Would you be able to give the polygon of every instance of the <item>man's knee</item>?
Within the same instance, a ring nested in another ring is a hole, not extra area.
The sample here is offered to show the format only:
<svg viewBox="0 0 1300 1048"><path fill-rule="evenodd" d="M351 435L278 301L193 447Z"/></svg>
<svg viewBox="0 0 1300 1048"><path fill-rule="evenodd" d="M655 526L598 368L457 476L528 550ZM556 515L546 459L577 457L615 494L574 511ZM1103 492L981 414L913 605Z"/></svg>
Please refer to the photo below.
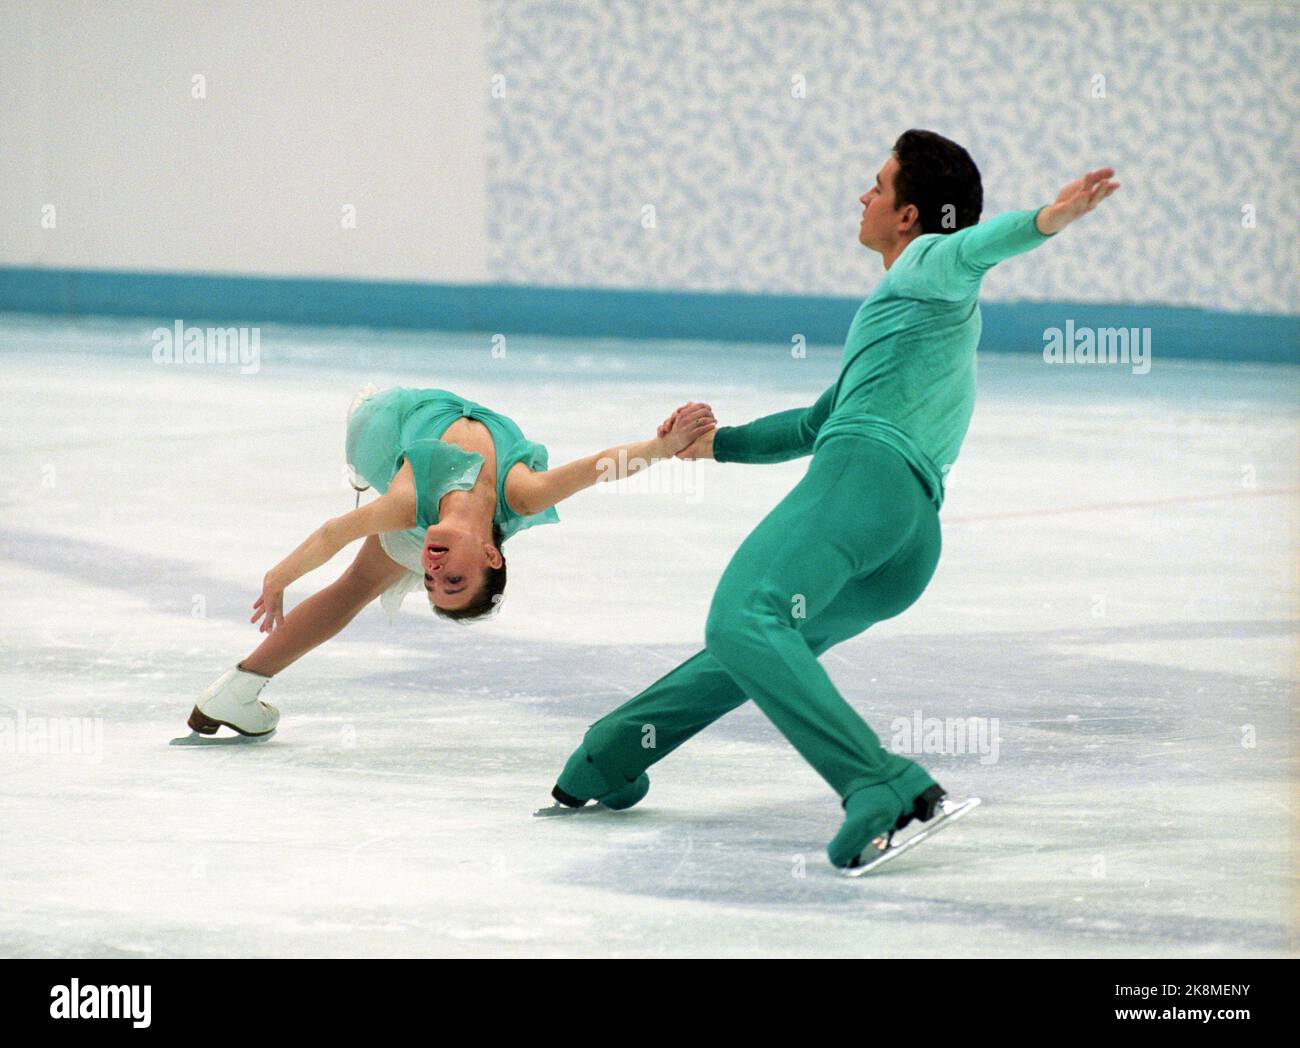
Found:
<svg viewBox="0 0 1300 1048"><path fill-rule="evenodd" d="M715 601L711 607L706 620L704 637L706 650L716 658L721 650L725 649L738 624L735 612L730 608Z"/></svg>
<svg viewBox="0 0 1300 1048"><path fill-rule="evenodd" d="M764 630L771 625L777 625L769 611L757 605L721 604L715 601L706 620L705 645L710 654L725 667L734 666L739 660L747 660L756 652L765 649Z"/></svg>
<svg viewBox="0 0 1300 1048"><path fill-rule="evenodd" d="M863 633L878 621L873 618L869 619L864 617L850 621L838 620L830 622L816 621L808 622L800 632L807 646L815 655L820 656L833 647Z"/></svg>

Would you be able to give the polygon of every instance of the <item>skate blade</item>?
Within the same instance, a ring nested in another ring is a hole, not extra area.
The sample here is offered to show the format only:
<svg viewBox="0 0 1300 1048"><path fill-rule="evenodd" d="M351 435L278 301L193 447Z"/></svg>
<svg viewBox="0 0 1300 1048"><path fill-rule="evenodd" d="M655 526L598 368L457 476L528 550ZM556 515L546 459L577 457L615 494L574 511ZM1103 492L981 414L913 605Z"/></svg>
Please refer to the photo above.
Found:
<svg viewBox="0 0 1300 1048"><path fill-rule="evenodd" d="M590 815L613 810L598 802L589 802L583 806L577 807L563 805L558 802L550 806L533 811L533 817L538 818L561 817L583 814Z"/></svg>
<svg viewBox="0 0 1300 1048"><path fill-rule="evenodd" d="M842 875L855 878L867 874L938 832L943 828L971 811L981 803L980 798L972 798L960 803L943 800L939 802L937 815L902 841L891 843L877 854L871 861L858 866L839 870ZM863 855L870 854L870 847ZM873 840L872 846L878 847Z"/></svg>
<svg viewBox="0 0 1300 1048"><path fill-rule="evenodd" d="M263 743L271 739L277 733L274 729L266 734L254 736L238 734L227 736L202 735L197 732L192 732L187 736L177 738L170 740L169 746L193 746L197 747L231 745L247 745Z"/></svg>

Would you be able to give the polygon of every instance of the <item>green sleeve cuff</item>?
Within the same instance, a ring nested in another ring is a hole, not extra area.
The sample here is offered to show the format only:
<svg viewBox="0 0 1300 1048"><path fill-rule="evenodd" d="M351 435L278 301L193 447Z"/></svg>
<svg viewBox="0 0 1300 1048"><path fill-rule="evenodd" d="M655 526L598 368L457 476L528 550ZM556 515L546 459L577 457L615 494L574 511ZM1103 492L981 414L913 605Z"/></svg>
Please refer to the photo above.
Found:
<svg viewBox="0 0 1300 1048"><path fill-rule="evenodd" d="M1037 227L1037 218L1041 211L1052 205L1044 205L1039 208L1031 211L1031 226L1035 234L1044 239L1054 237L1057 233L1044 233Z"/></svg>
<svg viewBox="0 0 1300 1048"><path fill-rule="evenodd" d="M735 440L733 435L735 427L719 427L715 432L713 446L713 457L715 461L722 462L734 461L733 455Z"/></svg>

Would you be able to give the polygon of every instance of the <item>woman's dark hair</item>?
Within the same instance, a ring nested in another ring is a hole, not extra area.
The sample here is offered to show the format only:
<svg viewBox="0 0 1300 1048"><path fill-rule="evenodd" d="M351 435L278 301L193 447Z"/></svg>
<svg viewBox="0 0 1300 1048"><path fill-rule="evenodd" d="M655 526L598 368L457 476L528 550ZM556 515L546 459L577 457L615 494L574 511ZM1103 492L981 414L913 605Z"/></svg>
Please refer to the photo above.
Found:
<svg viewBox="0 0 1300 1048"><path fill-rule="evenodd" d="M946 234L977 224L983 207L982 181L979 171L966 149L954 142L928 130L911 129L902 134L892 148L899 165L894 184L897 208L909 204L918 208L920 232Z"/></svg>
<svg viewBox="0 0 1300 1048"><path fill-rule="evenodd" d="M484 583L478 595L469 605L459 609L444 609L435 606L434 610L437 615L443 618L460 621L471 620L481 618L494 612L502 597L507 582L507 568L503 551L504 536L500 527L494 522L492 528L492 541L502 555L502 562L499 568L490 568L486 570Z"/></svg>

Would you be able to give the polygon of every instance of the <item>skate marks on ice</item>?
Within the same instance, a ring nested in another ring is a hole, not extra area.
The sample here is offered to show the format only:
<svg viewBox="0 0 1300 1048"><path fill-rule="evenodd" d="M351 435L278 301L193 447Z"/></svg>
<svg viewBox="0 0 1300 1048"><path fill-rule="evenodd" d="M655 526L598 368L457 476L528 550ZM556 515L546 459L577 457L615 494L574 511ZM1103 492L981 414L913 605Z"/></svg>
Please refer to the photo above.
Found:
<svg viewBox="0 0 1300 1048"><path fill-rule="evenodd" d="M191 595L200 591L207 599L206 617L247 623L249 615L242 610L253 603L256 580L250 577L249 585L232 585L228 580L212 575L190 560L138 552L108 543L22 528L0 527L0 559L55 577L65 577L82 583L123 593L147 603L150 607L189 616Z"/></svg>
<svg viewBox="0 0 1300 1048"><path fill-rule="evenodd" d="M870 952L870 942L892 944L900 954L983 955L1024 952L1051 955L1242 955L1283 952L1289 947L1284 912L1272 916L1259 904L1259 892L1242 892L1228 873L1218 872L1220 899L1207 899L1200 886L1210 865L1223 872L1230 847L1211 854L1184 836L1156 869L1148 860L1141 829L1117 835L1106 812L1082 809L1065 796L1035 805L1020 804L1012 794L992 806L982 804L979 816L870 876L852 880L830 866L819 843L830 839L839 824L823 791L791 796L786 803L757 805L731 798L714 813L702 814L664 799L654 808L654 791L637 809L598 820L562 820L562 832L576 834L585 856L566 871L565 882L599 891L777 917L802 916L810 930L804 949L815 950L818 939L811 929L855 922L863 928L862 948ZM919 927L949 931L941 946L916 946L914 931ZM1107 854L1111 868L1100 878L1092 857ZM1152 843L1163 848L1171 841L1167 831ZM1197 798L1188 798L1189 813L1204 807ZM676 795L696 796L695 786ZM639 813L634 825L620 820Z"/></svg>
<svg viewBox="0 0 1300 1048"><path fill-rule="evenodd" d="M695 651L697 646L587 646L466 635L454 660L429 647L430 623L406 614L392 627L378 614L356 620L320 658L277 684L286 719L273 745L219 750L283 782L299 768L385 781L413 805L433 786L449 792L436 805L441 824L463 807L507 833L527 832L545 857L544 882L638 899L692 902L721 909L889 925L900 942L918 921L966 929L965 953L988 949L989 934L1033 942L1039 952L1175 950L1190 954L1285 950L1285 856L1270 806L1284 795L1292 683L1233 663L1219 671L1109 658L1108 646L1234 638L1292 638L1297 627L1289 620L1175 622L1036 632L993 631L945 637L869 634L831 650L824 664L850 700L889 745L891 719L911 714L999 718L1002 752L988 765L976 755L918 755L948 790L986 799L978 818L915 851L881 875L848 882L831 868L822 850L839 826L835 800L753 706L741 707L663 763L649 797L635 809L587 819L533 820L528 817L588 724ZM119 680L105 693L99 640L124 645L106 625L75 648L11 651L27 680L62 679L68 704L98 680L97 713L130 727L146 708L157 719L175 692L176 720L149 743L164 750L211 671L179 665L160 678L159 651L139 653L136 630ZM334 740L344 722L391 727L377 747L342 751ZM152 557L127 557L135 583L118 588L160 597ZM367 644L408 649L396 669L375 673ZM229 585L229 614L210 599L209 616L242 623L243 588ZM19 561L77 541L32 538L17 549ZM530 727L513 738L492 712L504 705ZM451 738L440 725L482 723L482 731ZM1259 733L1255 749L1243 750L1238 729L1249 722ZM482 811L485 789L510 802ZM1270 817L1240 820L1247 808ZM214 764L184 759L190 769Z"/></svg>
<svg viewBox="0 0 1300 1048"><path fill-rule="evenodd" d="M616 814L615 810L596 802L579 806L565 805L558 802L551 805L534 810L532 814L534 818L552 818L572 816L580 816L587 818L595 816Z"/></svg>
<svg viewBox="0 0 1300 1048"><path fill-rule="evenodd" d="M888 745L891 718L917 709L942 716L998 718L1002 751L988 764L977 754L916 754L946 788L994 802L975 821L919 850L868 887L832 876L822 848L838 828L839 810L823 788L772 799L773 763L799 760L752 705L737 709L666 761L640 811L651 840L612 841L616 818L580 830L581 840L601 853L567 871L571 882L657 898L834 913L868 903L871 919L912 921L931 915L995 933L1037 933L1041 940L1097 950L1280 951L1287 949L1285 840L1272 829L1284 815L1292 683L1275 677L1110 659L1107 645L1223 638L1293 638L1296 624L1286 620L1249 620L920 638L867 636L833 650L827 669ZM608 657L599 675L619 685L624 675ZM762 760L742 760L732 747L763 746ZM582 660L574 660L570 687L582 692ZM1241 727L1247 723L1258 736L1251 748L1243 748ZM1269 817L1242 821L1245 808Z"/></svg>

